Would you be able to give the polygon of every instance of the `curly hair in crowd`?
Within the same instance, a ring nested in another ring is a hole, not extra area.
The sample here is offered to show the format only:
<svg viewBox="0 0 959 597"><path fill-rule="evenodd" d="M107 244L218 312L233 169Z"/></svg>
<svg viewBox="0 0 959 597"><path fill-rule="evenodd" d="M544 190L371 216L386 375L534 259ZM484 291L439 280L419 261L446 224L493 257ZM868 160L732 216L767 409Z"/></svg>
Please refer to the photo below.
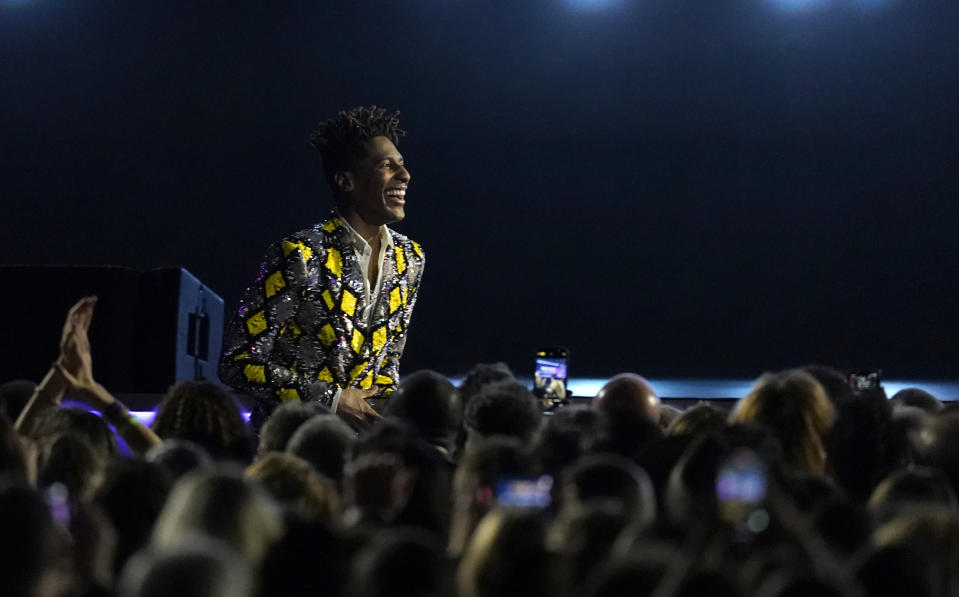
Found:
<svg viewBox="0 0 959 597"><path fill-rule="evenodd" d="M329 185L335 190L334 176L336 172L346 170L366 155L364 143L370 139L380 136L386 137L396 146L400 137L406 135L405 131L399 128L399 111L392 111L375 106L367 107L359 106L346 111L340 111L335 117L320 123L310 136L311 143L320 154L325 175Z"/></svg>
<svg viewBox="0 0 959 597"><path fill-rule="evenodd" d="M224 458L248 456L242 452L249 449L246 427L238 408L230 395L218 385L204 381L182 381L173 386L163 399L152 427L155 433L162 439L174 438L190 440L205 448L212 456Z"/></svg>

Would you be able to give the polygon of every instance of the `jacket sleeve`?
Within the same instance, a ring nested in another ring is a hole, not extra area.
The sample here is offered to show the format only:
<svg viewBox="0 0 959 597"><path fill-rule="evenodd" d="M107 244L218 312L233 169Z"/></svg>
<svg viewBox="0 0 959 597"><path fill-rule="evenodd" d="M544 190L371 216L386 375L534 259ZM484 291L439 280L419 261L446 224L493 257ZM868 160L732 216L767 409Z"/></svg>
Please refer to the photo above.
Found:
<svg viewBox="0 0 959 597"><path fill-rule="evenodd" d="M315 400L332 407L339 393L335 384L313 379L297 370L295 360L276 351L277 340L281 335L299 333L297 318L303 293L307 283L307 262L311 249L301 242L285 239L271 246L268 250L255 281L244 291L238 308L226 329L218 372L220 378L225 384L269 403L293 400Z"/></svg>

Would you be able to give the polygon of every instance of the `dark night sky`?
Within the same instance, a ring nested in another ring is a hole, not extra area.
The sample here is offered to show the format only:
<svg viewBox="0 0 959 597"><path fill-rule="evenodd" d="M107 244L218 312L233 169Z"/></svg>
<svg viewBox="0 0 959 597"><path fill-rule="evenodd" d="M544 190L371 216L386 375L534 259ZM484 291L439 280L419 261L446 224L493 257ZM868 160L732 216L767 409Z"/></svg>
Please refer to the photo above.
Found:
<svg viewBox="0 0 959 597"><path fill-rule="evenodd" d="M477 361L504 360L524 374L536 345L562 343L572 350L571 374L602 376L629 369L653 376L734 376L816 360L848 367L882 366L890 377L929 376L955 379L959 353L959 259L955 241L959 218L959 4L953 0L892 0L877 10L862 9L852 0L828 0L809 12L786 12L769 0L624 0L604 11L572 11L565 0L353 2L211 2L0 0L0 196L3 204L2 263L184 266L224 297L231 310L270 241L322 219L330 200L308 137L315 122L351 105L374 103L401 109L409 135L400 146L413 173L406 220L395 228L423 243L429 262L403 367L458 373Z"/></svg>

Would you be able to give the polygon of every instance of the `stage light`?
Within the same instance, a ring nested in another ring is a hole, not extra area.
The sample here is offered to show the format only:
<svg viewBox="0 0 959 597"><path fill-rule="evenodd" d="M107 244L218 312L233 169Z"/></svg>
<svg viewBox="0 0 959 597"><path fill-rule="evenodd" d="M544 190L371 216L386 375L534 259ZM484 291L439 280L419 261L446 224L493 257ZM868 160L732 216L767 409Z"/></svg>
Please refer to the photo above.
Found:
<svg viewBox="0 0 959 597"><path fill-rule="evenodd" d="M574 10L581 11L596 11L614 7L615 6L621 4L622 0L565 0L568 7Z"/></svg>

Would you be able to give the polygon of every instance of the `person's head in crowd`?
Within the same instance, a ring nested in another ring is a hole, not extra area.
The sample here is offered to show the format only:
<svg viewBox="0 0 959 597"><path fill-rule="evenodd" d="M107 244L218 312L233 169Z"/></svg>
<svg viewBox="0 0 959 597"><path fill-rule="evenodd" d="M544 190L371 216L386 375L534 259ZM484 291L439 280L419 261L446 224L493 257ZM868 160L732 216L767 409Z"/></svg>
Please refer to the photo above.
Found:
<svg viewBox="0 0 959 597"><path fill-rule="evenodd" d="M959 511L959 501L947 477L938 469L926 467L914 467L894 471L878 484L868 501L868 506L875 519L880 522L885 522L911 509L933 507Z"/></svg>
<svg viewBox="0 0 959 597"><path fill-rule="evenodd" d="M69 433L79 438L91 448L97 461L104 465L112 458L117 455L117 446L115 438L107 423L100 417L82 408L66 407L47 411L39 419L33 431L32 435L41 446L53 444L59 436Z"/></svg>
<svg viewBox="0 0 959 597"><path fill-rule="evenodd" d="M591 408L600 415L600 435L595 448L632 458L643 447L662 438L665 433L659 424L659 398L644 378L634 374L624 373L612 377L591 401Z"/></svg>
<svg viewBox="0 0 959 597"><path fill-rule="evenodd" d="M596 570L586 581L585 590L581 593L589 597L620 597L646 595L654 595L657 587L663 579L669 567L680 557L679 553L666 545L658 544L642 544L633 549L626 555L612 558Z"/></svg>
<svg viewBox="0 0 959 597"><path fill-rule="evenodd" d="M233 550L218 541L202 535L193 535L176 549L144 551L130 560L118 585L117 597L254 597L253 576L249 567Z"/></svg>
<svg viewBox="0 0 959 597"><path fill-rule="evenodd" d="M534 452L545 473L558 478L564 469L592 449L596 444L599 431L598 414L594 411L581 407L570 407L555 411L552 415L545 417L533 444Z"/></svg>
<svg viewBox="0 0 959 597"><path fill-rule="evenodd" d="M595 503L612 502L620 505L625 513L642 526L647 526L655 520L657 513L655 490L647 474L632 461L621 456L610 454L591 454L584 457L565 471L562 480L562 516L574 513L578 510Z"/></svg>
<svg viewBox="0 0 959 597"><path fill-rule="evenodd" d="M317 415L324 414L333 414L328 408L317 402L292 401L283 403L276 407L265 422L260 430L259 442L257 452L257 457L261 457L270 452L281 452L285 450L290 439L299 427L308 420Z"/></svg>
<svg viewBox="0 0 959 597"><path fill-rule="evenodd" d="M214 459L249 461L251 454L251 439L237 404L229 393L218 385L207 381L181 381L174 385L162 399L152 426L153 431L162 439L185 439L201 445Z"/></svg>
<svg viewBox="0 0 959 597"><path fill-rule="evenodd" d="M0 476L0 591L5 595L29 597L46 597L50 595L60 595L70 581L61 566L61 537L51 515L48 505L40 494L19 480L9 480Z"/></svg>
<svg viewBox="0 0 959 597"><path fill-rule="evenodd" d="M528 597L532 595L553 595L556 591L553 580L555 572L545 542L545 522L540 512L526 508L497 508L488 513L479 523L459 564L457 572L458 597Z"/></svg>
<svg viewBox="0 0 959 597"><path fill-rule="evenodd" d="M946 585L934 559L926 557L922 552L901 544L886 544L864 552L857 563L854 571L855 577L867 597L942 597L946 595Z"/></svg>
<svg viewBox="0 0 959 597"><path fill-rule="evenodd" d="M713 434L696 437L673 468L667 482L663 507L668 519L677 525L684 526L696 523L707 524L716 518L716 478L721 465L731 453L730 447Z"/></svg>
<svg viewBox="0 0 959 597"><path fill-rule="evenodd" d="M626 510L622 503L614 501L594 501L576 509L574 514L559 517L554 520L549 530L547 544L551 552L555 553L558 559L557 568L563 572L561 579L567 590L567 594L578 595L583 594L587 580L601 565L608 561L617 540L625 529L634 530L635 518L633 512Z"/></svg>
<svg viewBox="0 0 959 597"><path fill-rule="evenodd" d="M608 415L626 412L639 412L650 421L658 425L660 420L660 399L646 379L639 375L632 373L621 373L610 378L593 399L592 404L593 408Z"/></svg>
<svg viewBox="0 0 959 597"><path fill-rule="evenodd" d="M863 503L868 499L877 483L890 472L906 462L906 448L893 424L891 408L887 400L870 395L864 395L845 401L837 407L835 421L825 437L828 456L827 466L831 476L849 497Z"/></svg>
<svg viewBox="0 0 959 597"><path fill-rule="evenodd" d="M214 468L214 462L205 449L192 441L181 439L168 439L150 449L145 455L146 460L157 465L169 475L174 482L189 472L199 469L210 469Z"/></svg>
<svg viewBox="0 0 959 597"><path fill-rule="evenodd" d="M539 473L533 456L518 439L498 435L483 441L472 448L460 462L455 474L453 485L453 515L448 550L455 556L461 555L480 519L496 505L495 493L501 482L515 478L531 478Z"/></svg>
<svg viewBox="0 0 959 597"><path fill-rule="evenodd" d="M4 415L0 413L0 476L7 478L19 477L24 481L32 481L26 453L23 444L15 431L12 423Z"/></svg>
<svg viewBox="0 0 959 597"><path fill-rule="evenodd" d="M702 567L696 567L686 572L682 577L662 588L657 588L657 592L668 597L699 597L706 595L713 597L740 597L741 593L735 581L727 572L720 568Z"/></svg>
<svg viewBox="0 0 959 597"><path fill-rule="evenodd" d="M679 418L683 414L683 410L674 406L661 403L659 408L660 416L659 425L665 433L668 430L675 420Z"/></svg>
<svg viewBox="0 0 959 597"><path fill-rule="evenodd" d="M838 406L857 395L852 386L848 375L839 370L829 366L817 364L811 364L798 368L813 377L819 383L834 406Z"/></svg>
<svg viewBox="0 0 959 597"><path fill-rule="evenodd" d="M773 575L759 589L755 597L857 597L859 593L854 586L850 587L849 584L835 579L812 578L804 575L790 574L786 573Z"/></svg>
<svg viewBox="0 0 959 597"><path fill-rule="evenodd" d="M757 422L770 428L782 444L785 464L802 471L820 474L825 473L826 455L823 439L833 422L835 410L821 385L810 374L797 370L790 370L777 373L768 373L761 376L749 394L737 403L730 417L730 422Z"/></svg>
<svg viewBox="0 0 959 597"><path fill-rule="evenodd" d="M91 499L102 481L107 467L110 461L98 459L93 449L82 436L70 433L57 435L51 442L41 444L38 463L38 486L49 487L59 482L68 492L72 501L85 502Z"/></svg>
<svg viewBox="0 0 959 597"><path fill-rule="evenodd" d="M23 409L26 405L36 389L36 383L31 380L21 379L8 381L0 385L0 414L4 414L12 421L16 421Z"/></svg>
<svg viewBox="0 0 959 597"><path fill-rule="evenodd" d="M283 536L269 548L260 570L260 597L313 597L324 596L335 597L344 595L350 578L353 557L366 543L366 537L346 531L338 526L315 520L311 521L294 518L287 521L287 529Z"/></svg>
<svg viewBox="0 0 959 597"><path fill-rule="evenodd" d="M956 440L959 435L959 413L944 412L936 416L931 416L924 419L922 428L915 435L913 446L916 452L916 460L920 464L937 468L948 478L955 492L959 496L959 444Z"/></svg>
<svg viewBox="0 0 959 597"><path fill-rule="evenodd" d="M95 500L112 523L117 536L116 552L114 560L114 572L116 577L129 557L148 543L152 528L164 505L173 483L173 477L159 465L140 459L114 459L107 469L104 482L99 486Z"/></svg>
<svg viewBox="0 0 959 597"><path fill-rule="evenodd" d="M942 576L959 575L959 514L954 508L930 507L911 510L882 524L873 532L873 541L876 546L900 545L905 546L926 558L932 560ZM959 589L959 585L955 585L954 589ZM952 582L959 580L958 576Z"/></svg>
<svg viewBox="0 0 959 597"><path fill-rule="evenodd" d="M846 500L832 500L814 511L810 518L811 527L829 550L829 553L840 561L845 562L870 544L872 529L872 521L866 509L859 503Z"/></svg>
<svg viewBox="0 0 959 597"><path fill-rule="evenodd" d="M340 513L340 500L333 482L323 477L305 460L292 454L283 452L271 452L258 460L247 468L246 476L259 482L287 510L303 518L311 520L317 519L332 523Z"/></svg>
<svg viewBox="0 0 959 597"><path fill-rule="evenodd" d="M405 377L396 392L391 395L385 414L405 421L418 431L429 444L439 449L445 454L449 454L453 451L463 418L463 407L456 387L445 377L433 371L422 370Z"/></svg>
<svg viewBox="0 0 959 597"><path fill-rule="evenodd" d="M452 580L451 567L441 547L432 536L410 529L385 530L375 536L356 556L353 562L349 594L353 597L448 597L452 592Z"/></svg>
<svg viewBox="0 0 959 597"><path fill-rule="evenodd" d="M481 363L476 365L465 375L458 388L460 399L464 408L468 405L471 400L475 396L486 386L490 384L506 381L511 381L515 379L512 372L506 364L501 362L489 364Z"/></svg>
<svg viewBox="0 0 959 597"><path fill-rule="evenodd" d="M932 394L920 388L914 387L909 387L900 390L893 395L890 399L891 404L895 407L900 406L905 406L918 408L930 414L934 414L942 410L943 404Z"/></svg>
<svg viewBox="0 0 959 597"><path fill-rule="evenodd" d="M243 557L249 565L255 568L271 543L281 536L283 527L281 510L273 498L254 482L245 480L239 473L230 471L194 471L177 482L157 520L152 536L152 546L161 549L175 549L182 546L195 531L223 541Z"/></svg>
<svg viewBox="0 0 959 597"><path fill-rule="evenodd" d="M682 434L699 435L726 427L728 414L718 408L706 402L701 402L689 408L676 418L667 429L667 435L678 435Z"/></svg>
<svg viewBox="0 0 959 597"><path fill-rule="evenodd" d="M287 443L286 451L306 460L318 472L331 480L337 489L341 491L344 473L344 467L356 438L355 432L340 418L331 414L319 414L303 423L293 434Z"/></svg>
<svg viewBox="0 0 959 597"><path fill-rule="evenodd" d="M538 427L540 420L539 406L531 392L523 384L513 381L504 381L485 385L467 404L464 423L468 436L466 450L470 449L471 444L482 439L499 435L516 438L524 442L529 441Z"/></svg>
<svg viewBox="0 0 959 597"><path fill-rule="evenodd" d="M344 477L344 503L352 522L374 526L383 523L395 526L410 525L444 537L448 534L451 514L450 491L452 480L452 472L448 463L438 451L428 445L415 429L404 422L387 416L362 433L353 446Z"/></svg>

